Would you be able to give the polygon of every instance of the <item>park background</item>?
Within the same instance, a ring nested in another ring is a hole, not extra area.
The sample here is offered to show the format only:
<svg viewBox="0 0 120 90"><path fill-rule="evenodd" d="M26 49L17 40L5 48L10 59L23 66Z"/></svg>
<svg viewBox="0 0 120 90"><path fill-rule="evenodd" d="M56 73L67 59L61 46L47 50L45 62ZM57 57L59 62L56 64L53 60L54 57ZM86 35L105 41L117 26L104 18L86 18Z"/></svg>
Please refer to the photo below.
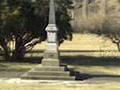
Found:
<svg viewBox="0 0 120 90"><path fill-rule="evenodd" d="M9 81L9 78L19 78L22 74L36 66L37 66L40 58L42 59L44 48L45 50L45 42L41 42L40 44L35 45L35 46L32 51L29 52L25 54L25 58L30 58L26 61L20 62L11 62L7 61L7 62L2 59L1 58L0 67L0 78L2 78L0 81L1 84L0 87L1 90L24 90L22 89L31 90L35 89L37 90L41 89L42 90L72 90L80 90L78 89L85 90L119 90L120 88L120 79L119 81L120 74L120 70L119 65L120 67L119 59L120 53L117 46L106 33L105 33L100 34L92 31L94 30L96 31L101 29L101 21L107 18L107 22L110 30L110 35L113 34L114 29L116 30L119 37L120 37L119 30L120 32L119 25L120 27L119 18L120 5L119 0L89 0L89 2L86 1L88 0L84 0L85 5L83 9L83 4L82 0L72 0L75 2L73 3L75 7L71 9L69 9L69 15L71 16L72 20L71 19L71 24L73 28L73 37L72 41L65 41L61 44L59 48L63 62L68 64L69 68L74 69L72 70L78 71L84 76L88 75L93 75L93 78L85 77L82 79L86 82L82 84L73 85L75 84L59 84L56 88L56 83L50 84L33 84L27 83L28 84L21 83L23 84L19 83L18 84L17 86L16 83L11 83L11 81ZM16 47L14 47L14 42L10 42L9 41L8 46L10 46L10 50L12 50ZM32 57L39 57L38 61L34 60L34 59L31 60ZM115 19L115 25L113 22ZM112 21L112 26L111 24Z"/></svg>

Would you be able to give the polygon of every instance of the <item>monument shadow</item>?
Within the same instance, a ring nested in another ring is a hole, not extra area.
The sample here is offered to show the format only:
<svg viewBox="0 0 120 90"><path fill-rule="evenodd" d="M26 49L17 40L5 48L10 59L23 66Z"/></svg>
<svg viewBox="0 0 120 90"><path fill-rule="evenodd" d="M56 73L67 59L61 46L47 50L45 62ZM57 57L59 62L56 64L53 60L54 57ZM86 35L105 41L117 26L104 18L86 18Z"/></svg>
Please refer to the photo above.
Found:
<svg viewBox="0 0 120 90"><path fill-rule="evenodd" d="M120 58L116 57L96 57L92 56L78 55L71 56L69 55L61 55L60 57L61 63L63 63L67 65L72 65L87 66L85 67L92 66L102 66L106 67L104 66L108 66L117 67L115 66L119 67L120 65ZM91 74L87 73L89 74L79 72L77 71L71 70L73 69L67 69L71 72L71 76L75 76L74 75L76 76L76 80L84 80L92 78L100 78L104 77L109 78L119 78L120 76L118 75L113 75L99 74L100 73L96 74ZM26 58L26 62L30 62L29 61L32 63L41 63L42 57L42 53L40 57ZM64 53L69 53L73 52L71 53L80 52L78 53L83 52L101 52L99 51L91 51L87 50L89 51L85 51L81 50L83 51L68 50L62 50L59 52ZM44 51L32 51L34 52L30 52L33 53L41 53Z"/></svg>
<svg viewBox="0 0 120 90"><path fill-rule="evenodd" d="M61 61L60 62L65 64L68 65L73 65L84 66L88 67L89 66L104 66L104 67L108 66L115 67L119 67L120 65L120 58L116 57L96 57L92 56L78 55L70 56L72 55L61 55L60 58ZM79 72L68 68L68 69L65 70L69 70L71 72L71 76L75 76L74 75L76 76L76 80L85 80L93 78L120 78L120 75L110 75L98 73L98 74L81 73L79 70ZM28 52L31 56L29 57L25 57L22 61L21 59L20 63L27 63L40 64L43 58L43 50L41 50L37 51L39 50L35 51ZM83 51L69 50L61 50L60 53L68 53L68 54L72 52L73 53L80 52L78 53L83 52L101 52L99 51L85 51L81 50ZM32 54L36 53L39 56L35 56ZM5 62L6 64L6 61L0 61L0 62L4 63Z"/></svg>
<svg viewBox="0 0 120 90"><path fill-rule="evenodd" d="M74 65L75 67L75 65L79 66L83 66L87 67L92 66L101 66L105 67L109 66L114 67L119 67L120 65L120 58L118 57L96 57L92 56L78 55L71 56L67 55L69 56L61 56L61 60L63 60L60 62L65 63L69 65ZM71 70L72 74L73 72L76 77L76 80L84 80L92 78L115 78L113 79L118 78L120 78L120 75L112 75L106 74L102 73L104 74L98 73L96 74L92 73L94 74L89 73L91 74L87 73L82 73L79 71L75 71ZM84 51L79 51L81 52L82 52ZM74 51L77 52L78 52L78 51ZM74 52L73 50L72 52Z"/></svg>

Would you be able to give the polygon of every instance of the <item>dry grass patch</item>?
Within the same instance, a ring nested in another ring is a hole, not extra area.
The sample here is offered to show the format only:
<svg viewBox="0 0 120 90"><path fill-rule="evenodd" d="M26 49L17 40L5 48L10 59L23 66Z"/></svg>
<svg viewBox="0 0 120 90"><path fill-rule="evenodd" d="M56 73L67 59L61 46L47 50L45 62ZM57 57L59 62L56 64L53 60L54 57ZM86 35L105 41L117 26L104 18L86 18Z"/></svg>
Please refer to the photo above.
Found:
<svg viewBox="0 0 120 90"><path fill-rule="evenodd" d="M28 70L36 66L37 64L23 63L0 63L0 70L5 70L3 71L8 70L24 70L22 71L27 70Z"/></svg>
<svg viewBox="0 0 120 90"><path fill-rule="evenodd" d="M3 83L5 84L1 83L0 82L1 86L0 84L0 90L119 90L120 88L120 83L116 83L104 84L76 84L78 85L70 84L65 84L67 85L63 84L17 84Z"/></svg>
<svg viewBox="0 0 120 90"><path fill-rule="evenodd" d="M75 71L79 71L80 73L93 74L102 74L105 75L103 74L112 75L120 75L120 67L118 66L114 67L116 66L69 66L69 67L74 69Z"/></svg>

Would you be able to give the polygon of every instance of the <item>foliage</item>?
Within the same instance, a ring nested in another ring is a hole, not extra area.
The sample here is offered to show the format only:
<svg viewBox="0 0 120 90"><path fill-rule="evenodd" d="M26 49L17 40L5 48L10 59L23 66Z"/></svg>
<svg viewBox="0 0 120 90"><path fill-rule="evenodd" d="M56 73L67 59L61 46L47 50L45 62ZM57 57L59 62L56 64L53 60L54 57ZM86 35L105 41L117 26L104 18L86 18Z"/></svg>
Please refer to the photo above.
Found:
<svg viewBox="0 0 120 90"><path fill-rule="evenodd" d="M59 41L59 43L63 43L63 41L69 39L67 40L72 40L72 28L70 23L69 23L71 20L71 18L68 14L68 13L67 9L71 9L72 8L71 4L73 3L69 0L60 0L58 3L57 1L58 5L56 13L57 19L56 17L57 24L59 31L58 35Z"/></svg>
<svg viewBox="0 0 120 90"><path fill-rule="evenodd" d="M1 6L0 12L1 14L0 18L1 20L0 30L5 34L0 33L4 36L1 36L0 42L0 44L3 48L6 44L7 51L8 53L8 48L7 43L10 41L14 41L15 43L15 48L12 52L12 58L13 60L17 60L23 58L24 54L28 51L32 50L32 49L36 44L41 42L45 40L46 38L46 34L45 29L48 23L48 7L49 9L48 1L40 0L42 1L35 0L37 1L29 0L3 0L0 6ZM69 23L71 19L70 18L68 14L68 8L72 8L71 7L72 2L69 0L66 1L62 0L57 2L58 8L56 9L57 19L57 24L60 32L59 33L59 39L60 43L67 39L72 39L72 29L70 23ZM1 44L5 41L4 45Z"/></svg>
<svg viewBox="0 0 120 90"><path fill-rule="evenodd" d="M111 39L111 41L117 45L119 52L120 50L120 20L119 22L120 16L110 16L108 17L104 20L100 33L101 31L101 34L103 34L107 37Z"/></svg>
<svg viewBox="0 0 120 90"><path fill-rule="evenodd" d="M82 20L80 21L85 23L80 23L80 25L79 32L84 33L91 33L104 36L110 39L113 43L117 45L119 52L120 50L120 24L119 20L120 18L119 16L115 16L114 14L114 16L108 15L105 17L104 17L99 14L94 14L91 16L87 18L89 19L85 20Z"/></svg>
<svg viewBox="0 0 120 90"><path fill-rule="evenodd" d="M88 15L87 20L82 19L84 18L78 18L80 19L79 22L79 27L78 25L79 29L77 32L82 33L98 33L101 28L101 24L103 21L103 17L98 14L100 13L96 14L89 14L89 17Z"/></svg>
<svg viewBox="0 0 120 90"><path fill-rule="evenodd" d="M117 45L119 52L120 50L120 26L119 28L120 24L119 20L120 18L119 16L120 12L119 14L120 9L119 2L118 0L103 0L105 1L98 0L94 0L89 4L88 8L89 6L89 11L87 12L89 12L86 20L84 20L84 18L79 16L76 20L77 23L75 23L77 27L78 28L80 28L76 31L82 33L93 33L99 35L103 35L108 38L114 43ZM81 14L82 13L78 14L81 15Z"/></svg>

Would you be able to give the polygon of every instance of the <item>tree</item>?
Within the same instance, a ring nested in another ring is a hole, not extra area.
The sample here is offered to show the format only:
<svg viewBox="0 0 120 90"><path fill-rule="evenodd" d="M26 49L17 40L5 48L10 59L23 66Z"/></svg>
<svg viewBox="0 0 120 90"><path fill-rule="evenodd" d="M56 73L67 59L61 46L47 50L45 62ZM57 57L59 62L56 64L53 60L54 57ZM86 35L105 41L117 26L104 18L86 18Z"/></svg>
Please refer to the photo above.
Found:
<svg viewBox="0 0 120 90"><path fill-rule="evenodd" d="M110 39L111 39L111 41L117 45L118 49L119 52L120 50L120 20L119 22L120 16L109 16L109 17L105 19L105 22L104 20L100 33L101 31L101 35L102 34Z"/></svg>
<svg viewBox="0 0 120 90"><path fill-rule="evenodd" d="M74 7L70 6L74 3L70 0L59 0L57 3L58 6L56 10L57 10L56 13L56 17L57 15L56 19L57 23L56 21L59 31L58 36L59 44L63 43L65 39L66 40L72 40L72 33L73 31L70 23L71 19L71 18L68 14L68 9L72 9Z"/></svg>
<svg viewBox="0 0 120 90"><path fill-rule="evenodd" d="M6 33L4 39L5 37L5 41L8 41L9 39L15 42L15 48L12 52L12 60L17 60L22 59L25 53L31 50L37 44L45 40L46 38L46 34L45 29L48 23L48 12L49 14L48 7L48 1L40 0L42 1L35 0L37 1L29 0L3 0L5 3L4 7L1 11L1 31L3 31L3 33ZM71 6L72 2L69 0L61 0L56 2L57 7L56 12L57 25L59 30L59 41L61 44L64 40L69 39L71 40L72 38L72 29L70 23L69 23L71 19L68 14L68 10L66 9L71 8ZM5 42L5 44L7 47L8 48L7 44ZM1 42L3 43L2 39ZM3 47L1 43L0 44Z"/></svg>
<svg viewBox="0 0 120 90"><path fill-rule="evenodd" d="M83 0L83 11L82 9L83 13L83 17L86 21L88 14L88 2L89 4L88 0Z"/></svg>
<svg viewBox="0 0 120 90"><path fill-rule="evenodd" d="M104 16L105 16L107 12L106 13L107 9L107 0L101 0L100 7L100 14Z"/></svg>
<svg viewBox="0 0 120 90"><path fill-rule="evenodd" d="M112 43L116 44L117 47L119 52L120 52L120 20L119 22L120 16L116 15L110 16L112 15L108 16L107 16L98 24L96 29L89 29L91 28L88 29L90 33L93 33L101 36L101 35L105 37L106 37L112 41Z"/></svg>
<svg viewBox="0 0 120 90"><path fill-rule="evenodd" d="M7 45L8 43L11 39L11 35L7 33L9 32L8 31L4 31L3 28L4 23L5 24L4 20L7 15L8 14L9 14L8 9L5 7L7 3L6 4L6 0L1 0L0 3L0 14L1 12L0 17L0 45L2 48L4 55L5 59L8 60L10 56L9 49L9 47ZM8 13L6 13L7 11Z"/></svg>

